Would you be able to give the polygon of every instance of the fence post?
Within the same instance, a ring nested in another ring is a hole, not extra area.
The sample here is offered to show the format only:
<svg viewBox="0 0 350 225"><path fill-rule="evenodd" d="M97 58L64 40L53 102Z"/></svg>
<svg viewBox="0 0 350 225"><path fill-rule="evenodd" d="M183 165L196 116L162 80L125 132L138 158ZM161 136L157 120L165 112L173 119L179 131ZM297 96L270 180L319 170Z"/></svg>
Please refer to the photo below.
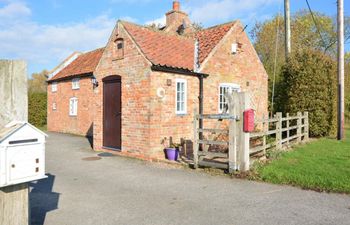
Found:
<svg viewBox="0 0 350 225"><path fill-rule="evenodd" d="M302 116L301 112L298 112L297 115L298 119L297 120L297 142L300 143L301 141L302 135L301 131L302 121Z"/></svg>
<svg viewBox="0 0 350 225"><path fill-rule="evenodd" d="M229 173L231 173L237 170L237 157L236 128L236 120L234 119L230 119L229 126L229 148L228 155ZM228 93L226 97L228 101L229 111L230 116L231 115L237 115L236 111L238 102L236 93L229 94Z"/></svg>
<svg viewBox="0 0 350 225"><path fill-rule="evenodd" d="M287 135L287 146L289 146L289 140L290 134L289 125L290 127L289 118L289 113L286 113L286 121Z"/></svg>
<svg viewBox="0 0 350 225"><path fill-rule="evenodd" d="M196 112L194 114L194 118L193 122L194 126L194 137L193 150L193 154L194 168L197 169L198 167L198 151L199 147L198 136L199 135L198 130L198 118Z"/></svg>
<svg viewBox="0 0 350 225"><path fill-rule="evenodd" d="M276 147L277 149L281 149L282 147L282 113L277 111L276 116L278 120L276 123Z"/></svg>
<svg viewBox="0 0 350 225"><path fill-rule="evenodd" d="M238 113L239 117L240 117L237 125L237 129L238 139L237 137L239 149L240 165L240 171L249 171L250 165L250 148L249 144L250 138L250 134L245 132L243 132L243 112L248 109L249 109L250 105L250 100L249 93L247 92L240 92L239 94L238 92L239 100L239 106Z"/></svg>
<svg viewBox="0 0 350 225"><path fill-rule="evenodd" d="M266 139L268 131L268 130L269 129L267 125L267 130L266 127L266 122L264 121L268 120L268 116L266 120L265 116L264 114L262 118L263 124L262 123L263 127L263 133L264 131L263 140L263 144L264 148L263 151L263 155L266 156ZM267 123L268 124L268 121Z"/></svg>
<svg viewBox="0 0 350 225"><path fill-rule="evenodd" d="M304 120L304 130L305 134L304 137L304 141L308 141L309 139L309 117L308 112L304 112L304 117L305 115Z"/></svg>

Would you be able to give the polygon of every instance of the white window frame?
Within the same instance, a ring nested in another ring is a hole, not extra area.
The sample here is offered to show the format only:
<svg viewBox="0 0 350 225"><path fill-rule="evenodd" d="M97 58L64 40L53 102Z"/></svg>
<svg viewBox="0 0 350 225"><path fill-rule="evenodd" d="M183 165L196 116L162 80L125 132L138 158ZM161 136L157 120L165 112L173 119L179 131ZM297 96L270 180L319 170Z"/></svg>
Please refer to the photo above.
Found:
<svg viewBox="0 0 350 225"><path fill-rule="evenodd" d="M180 115L182 114L186 114L187 112L187 80L185 79L176 79L175 86L175 110L176 114ZM183 89L184 87L183 93L184 91L184 95L183 99L178 99L178 83L182 83L184 84ZM184 103L183 108L182 110L181 107L181 105L179 110L178 106L177 108L179 100Z"/></svg>
<svg viewBox="0 0 350 225"><path fill-rule="evenodd" d="M225 94L223 93L221 93L221 88L227 88L228 90L231 89L231 91L235 91L240 92L240 85L233 83L220 83L218 89L218 111L219 113L223 113L223 107L226 103L223 95ZM222 99L224 100L222 103L221 100ZM219 97L221 97L222 95L222 98Z"/></svg>
<svg viewBox="0 0 350 225"><path fill-rule="evenodd" d="M69 116L77 116L78 110L78 98L74 97L72 97L71 99L70 97L69 104Z"/></svg>
<svg viewBox="0 0 350 225"><path fill-rule="evenodd" d="M52 107L53 111L56 111L57 110L57 106L56 102L53 102Z"/></svg>
<svg viewBox="0 0 350 225"><path fill-rule="evenodd" d="M80 78L73 78L72 81L72 89L75 90L79 89L80 87L80 83L79 85Z"/></svg>
<svg viewBox="0 0 350 225"><path fill-rule="evenodd" d="M58 83L56 82L52 82L51 85L51 92L57 92L58 87Z"/></svg>

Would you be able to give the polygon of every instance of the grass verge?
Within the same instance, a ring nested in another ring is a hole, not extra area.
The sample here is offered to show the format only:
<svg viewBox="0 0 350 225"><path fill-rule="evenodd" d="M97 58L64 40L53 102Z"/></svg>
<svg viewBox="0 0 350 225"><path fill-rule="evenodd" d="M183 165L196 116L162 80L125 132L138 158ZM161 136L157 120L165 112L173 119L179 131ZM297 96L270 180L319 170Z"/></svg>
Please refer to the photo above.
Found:
<svg viewBox="0 0 350 225"><path fill-rule="evenodd" d="M292 151L280 153L275 160L271 160L266 163L260 163L256 164L253 172L251 178L273 183L278 184L287 184L301 187L307 189L321 191L347 193L350 193L350 129L346 129L346 138L342 141L338 141L334 139L324 138L297 147Z"/></svg>

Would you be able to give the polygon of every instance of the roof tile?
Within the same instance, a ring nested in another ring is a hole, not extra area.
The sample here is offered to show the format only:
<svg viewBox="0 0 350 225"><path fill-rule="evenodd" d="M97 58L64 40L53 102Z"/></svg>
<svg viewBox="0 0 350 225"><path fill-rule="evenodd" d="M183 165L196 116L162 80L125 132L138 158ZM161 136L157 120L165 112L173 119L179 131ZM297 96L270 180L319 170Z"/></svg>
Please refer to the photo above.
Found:
<svg viewBox="0 0 350 225"><path fill-rule="evenodd" d="M101 58L104 48L100 48L95 50L82 54L79 56L71 63L63 69L50 79L50 81L58 80L61 79L75 76L89 73L93 73L97 66Z"/></svg>

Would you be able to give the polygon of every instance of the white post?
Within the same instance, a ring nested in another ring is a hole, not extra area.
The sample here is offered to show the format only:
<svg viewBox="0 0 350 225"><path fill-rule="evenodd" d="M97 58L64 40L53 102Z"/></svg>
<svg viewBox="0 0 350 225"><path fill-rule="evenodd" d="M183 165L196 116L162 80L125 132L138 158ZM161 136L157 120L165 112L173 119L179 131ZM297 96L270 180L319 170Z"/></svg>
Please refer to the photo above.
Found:
<svg viewBox="0 0 350 225"><path fill-rule="evenodd" d="M248 92L240 92L239 94L238 92L239 100L239 111L238 109L239 115L239 120L237 124L237 128L238 140L237 140L239 148L240 166L240 171L249 171L250 167L250 157L249 146L250 134L245 132L243 132L243 112L248 109L250 108L250 97Z"/></svg>
<svg viewBox="0 0 350 225"><path fill-rule="evenodd" d="M1 104L0 109L0 130L6 124L13 120L24 121L28 121L28 106L27 83L27 67L26 62L22 61L4 60L0 60L0 82L1 86L0 91L0 100ZM29 190L27 182L6 187L0 188L0 225L28 225L29 221Z"/></svg>
<svg viewBox="0 0 350 225"><path fill-rule="evenodd" d="M291 37L290 20L290 1L288 0L284 0L285 25L285 48L286 60L288 59L291 52Z"/></svg>
<svg viewBox="0 0 350 225"><path fill-rule="evenodd" d="M237 127L236 129L237 123L235 119L230 119L229 126L229 148L228 155L229 169L229 173L231 173L237 170L238 169L237 164ZM234 116L238 115L237 111L238 100L238 96L236 92L232 93L226 93L225 97L228 101L229 111L229 115Z"/></svg>

